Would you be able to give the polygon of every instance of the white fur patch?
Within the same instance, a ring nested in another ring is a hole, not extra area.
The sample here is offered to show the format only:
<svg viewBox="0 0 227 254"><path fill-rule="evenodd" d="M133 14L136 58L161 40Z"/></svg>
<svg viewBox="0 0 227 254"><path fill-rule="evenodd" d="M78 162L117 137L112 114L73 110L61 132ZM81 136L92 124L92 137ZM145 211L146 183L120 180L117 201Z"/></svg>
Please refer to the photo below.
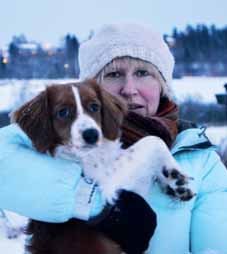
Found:
<svg viewBox="0 0 227 254"><path fill-rule="evenodd" d="M73 93L74 95L77 108L77 117L71 127L71 146L72 146L78 149L86 145L82 137L83 130L84 131L92 128L97 130L99 134L99 139L102 138L102 133L100 128L94 119L88 115L84 113L78 88L76 87L72 87Z"/></svg>

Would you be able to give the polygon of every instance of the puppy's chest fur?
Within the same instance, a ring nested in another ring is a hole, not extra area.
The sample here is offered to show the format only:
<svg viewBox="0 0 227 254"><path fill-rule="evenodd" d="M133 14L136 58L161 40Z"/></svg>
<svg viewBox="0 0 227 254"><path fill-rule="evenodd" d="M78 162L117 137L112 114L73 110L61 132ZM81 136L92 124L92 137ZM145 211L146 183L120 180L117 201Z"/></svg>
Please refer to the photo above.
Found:
<svg viewBox="0 0 227 254"><path fill-rule="evenodd" d="M123 150L120 148L121 144L120 144L119 140L113 141L104 140L103 144L99 147L98 147L87 153L79 152L78 157L80 160L82 164L85 177L91 178L95 181L99 182L103 181L106 177L111 177L111 176L115 170L113 167L114 164L119 158L123 154Z"/></svg>
<svg viewBox="0 0 227 254"><path fill-rule="evenodd" d="M89 182L93 182L101 186L103 185L107 178L111 178L118 169L117 168L116 162L120 160L123 155L124 157L125 151L121 149L121 144L119 140L111 141L104 138L101 145L91 149L83 150L78 149L78 150L74 152L72 151L68 152L67 147L63 146L58 146L55 152L55 156L60 157L66 159L70 159L78 162L83 170L83 175L85 179Z"/></svg>

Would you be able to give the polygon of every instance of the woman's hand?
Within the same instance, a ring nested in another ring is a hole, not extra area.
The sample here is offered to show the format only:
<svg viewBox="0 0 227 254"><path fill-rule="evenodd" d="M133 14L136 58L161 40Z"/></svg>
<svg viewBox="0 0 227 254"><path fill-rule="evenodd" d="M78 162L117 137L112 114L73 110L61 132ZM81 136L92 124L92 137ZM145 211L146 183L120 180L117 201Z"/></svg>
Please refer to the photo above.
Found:
<svg viewBox="0 0 227 254"><path fill-rule="evenodd" d="M103 233L107 236L114 241L119 244L123 251L129 254L140 254L148 248L149 242L154 233L157 223L156 214L143 198L139 195L132 192L122 191L118 199L114 205L109 208L107 215L104 215L104 218L96 218L88 222L97 230Z"/></svg>

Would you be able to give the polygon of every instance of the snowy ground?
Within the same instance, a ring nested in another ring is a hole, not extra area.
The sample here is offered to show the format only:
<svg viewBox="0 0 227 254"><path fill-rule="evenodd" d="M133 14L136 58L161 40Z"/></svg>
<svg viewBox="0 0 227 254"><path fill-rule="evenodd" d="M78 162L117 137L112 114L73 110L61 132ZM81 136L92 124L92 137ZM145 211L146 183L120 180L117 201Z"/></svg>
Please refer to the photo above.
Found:
<svg viewBox="0 0 227 254"><path fill-rule="evenodd" d="M55 81L51 80L32 80L28 81L20 80L0 80L0 111L7 111L12 110L19 106L22 103L28 100L39 92L44 89L45 85L52 83L65 83L67 80L59 80ZM174 92L178 101L181 101L190 96L198 99L205 102L216 102L215 94L225 92L223 85L225 83L227 83L227 77L223 78L195 78L188 77L178 80L174 80L173 84ZM20 235L17 239L8 239L5 230L0 217L0 254L20 254L24 253L24 235ZM222 138L227 136L227 130L226 126L219 127L211 126L207 130L207 135L214 144L219 144ZM10 223L17 227L25 224L26 218L18 216L13 213L7 212Z"/></svg>
<svg viewBox="0 0 227 254"><path fill-rule="evenodd" d="M206 133L206 134L210 140L213 144L219 145L222 139L227 137L227 126L211 126L207 128Z"/></svg>
<svg viewBox="0 0 227 254"><path fill-rule="evenodd" d="M23 246L24 238L25 238L22 234L19 238L10 240L6 238L2 238L0 241L0 253L3 254L24 254L24 244Z"/></svg>
<svg viewBox="0 0 227 254"><path fill-rule="evenodd" d="M50 84L59 84L73 81L71 80L21 80L17 80L11 79L13 80L0 80L0 111L10 111L16 108L36 95L41 91L44 90L45 86L49 85Z"/></svg>
<svg viewBox="0 0 227 254"><path fill-rule="evenodd" d="M173 81L173 86L174 92L178 101L182 101L189 97L191 97L195 99L197 99L201 102L212 102L216 103L216 99L215 94L221 93L225 93L224 84L227 83L227 77L185 77L181 79L177 79Z"/></svg>
<svg viewBox="0 0 227 254"><path fill-rule="evenodd" d="M215 94L220 93L226 92L222 84L227 83L227 77L217 78L195 77L186 77L181 79L177 79L173 81L173 87L174 93L178 101L182 101L189 97L192 97L201 101L208 102L216 102ZM0 111L9 110L13 109L32 97L42 90L43 90L46 85L54 83L64 83L71 80L0 80Z"/></svg>
<svg viewBox="0 0 227 254"><path fill-rule="evenodd" d="M11 235L12 237L13 229L17 230L25 226L27 222L27 218L23 217L11 212L7 211L5 211L5 213L7 217L7 221L3 220L2 216L1 218L0 216L0 253L3 254L22 254L24 253L24 249L25 235L21 233L15 238L9 239L9 235ZM6 223L11 226L11 232L7 231L5 223Z"/></svg>

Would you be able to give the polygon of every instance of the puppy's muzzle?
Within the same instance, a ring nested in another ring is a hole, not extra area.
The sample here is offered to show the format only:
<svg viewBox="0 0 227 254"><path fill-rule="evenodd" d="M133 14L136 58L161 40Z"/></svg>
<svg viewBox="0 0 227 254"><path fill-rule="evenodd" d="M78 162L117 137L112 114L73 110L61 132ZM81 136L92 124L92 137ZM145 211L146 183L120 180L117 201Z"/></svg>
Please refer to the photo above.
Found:
<svg viewBox="0 0 227 254"><path fill-rule="evenodd" d="M97 130L94 128L91 128L84 130L82 133L83 140L87 143L86 144L90 145L94 145L98 142L99 138L99 134L98 130Z"/></svg>

